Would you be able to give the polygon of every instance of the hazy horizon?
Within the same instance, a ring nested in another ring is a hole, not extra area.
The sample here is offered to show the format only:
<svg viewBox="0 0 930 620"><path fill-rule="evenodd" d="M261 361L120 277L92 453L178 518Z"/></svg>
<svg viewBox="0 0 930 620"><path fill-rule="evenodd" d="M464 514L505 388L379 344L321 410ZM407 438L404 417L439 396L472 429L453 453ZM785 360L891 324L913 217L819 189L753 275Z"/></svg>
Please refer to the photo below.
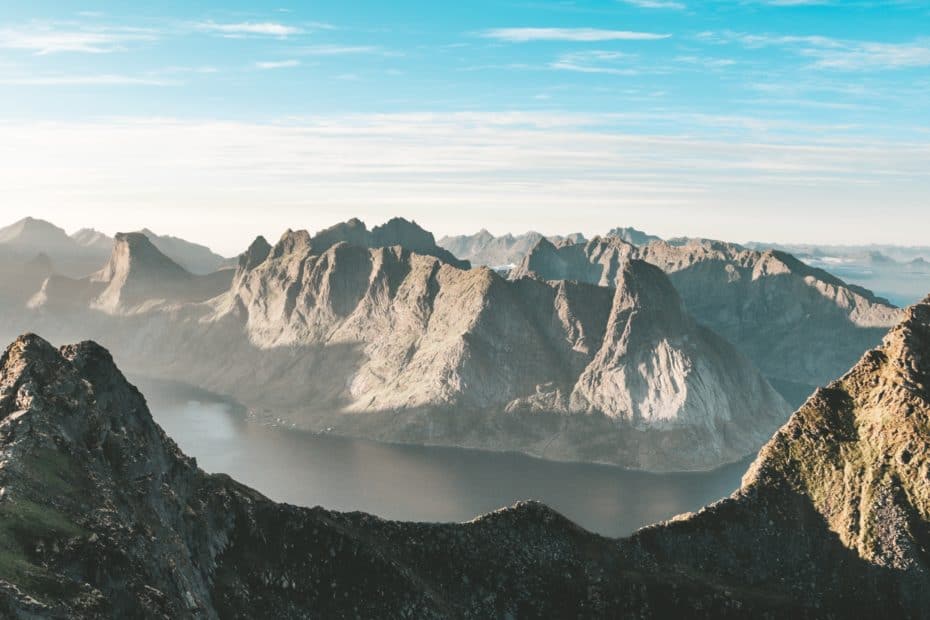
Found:
<svg viewBox="0 0 930 620"><path fill-rule="evenodd" d="M903 248L930 248L930 241L916 244L870 242L856 243L823 243L815 241L786 241L763 238L734 239L721 236L707 235L679 234L663 235L654 230L641 228L625 222L608 223L600 229L594 230L571 229L557 230L542 230L535 228L498 230L493 226L484 226L471 230L440 232L430 227L426 221L401 214L395 214L377 219L367 218L349 214L315 226L284 224L278 229L265 231L267 225L261 225L262 230L244 238L238 245L221 242L218 237L211 237L195 231L189 235L181 234L171 229L153 224L152 220L143 216L136 218L125 218L127 222L138 222L123 227L101 226L91 222L78 225L65 225L71 218L66 215L57 219L32 213L26 213L6 219L4 210L4 220L0 222L0 230L27 218L46 221L64 230L70 236L82 229L92 229L112 237L116 234L148 229L158 235L176 237L207 247L216 253L228 258L242 253L257 236L261 235L272 244L288 230L308 230L311 234L354 217L364 222L369 229L382 224L395 216L414 221L436 237L437 241L444 236L474 235L483 229L498 237L510 234L517 236L533 231L548 236L563 236L574 233L581 233L590 239L598 235L602 236L614 228L635 228L645 233L667 239L682 237L704 238L743 244L755 243L770 244L774 246L787 245L830 247L838 248L875 246Z"/></svg>
<svg viewBox="0 0 930 620"><path fill-rule="evenodd" d="M73 8L43 0L4 8L0 35L0 176L6 221L32 214L71 229L92 225L109 233L146 226L234 254L259 233L273 236L288 227L320 228L353 215L373 224L400 214L441 235L477 231L601 232L610 226L633 226L664 237L693 236L786 243L919 245L930 225L930 147L930 45L922 28L929 14L925 3L902 0L893 3L771 0L651 1L437 5L411 0L395 3L291 3L260 9L246 2L160 3L157 10L98 0Z"/></svg>

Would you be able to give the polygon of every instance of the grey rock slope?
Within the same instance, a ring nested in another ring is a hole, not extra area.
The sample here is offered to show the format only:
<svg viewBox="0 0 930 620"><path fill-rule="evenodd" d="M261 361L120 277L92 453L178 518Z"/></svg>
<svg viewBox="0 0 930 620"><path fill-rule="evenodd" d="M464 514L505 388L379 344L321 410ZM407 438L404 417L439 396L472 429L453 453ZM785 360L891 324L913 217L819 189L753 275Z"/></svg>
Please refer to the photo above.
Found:
<svg viewBox="0 0 930 620"><path fill-rule="evenodd" d="M463 524L420 524L385 521L362 513L345 514L278 504L222 475L206 475L155 425L139 392L127 383L104 348L88 342L56 349L37 336L21 336L0 358L0 610L6 618L26 618L485 617L799 617L928 617L926 533L930 524L930 485L927 474L930 361L930 302L911 309L880 350L869 353L849 374L813 396L767 444L734 496L691 515L645 529L628 539L610 540L586 532L544 506L527 502Z"/></svg>
<svg viewBox="0 0 930 620"><path fill-rule="evenodd" d="M699 321L727 339L752 360L785 394L796 390L802 397L815 385L841 373L867 349L879 342L884 332L900 318L900 310L866 290L848 284L822 270L813 268L783 252L748 250L737 245L705 240L690 240L679 246L660 241L638 247L616 238L597 238L585 244L557 247L542 240L511 274L512 279L528 276L550 280L568 279L610 286L626 261L637 258L655 265L667 273L690 313Z"/></svg>

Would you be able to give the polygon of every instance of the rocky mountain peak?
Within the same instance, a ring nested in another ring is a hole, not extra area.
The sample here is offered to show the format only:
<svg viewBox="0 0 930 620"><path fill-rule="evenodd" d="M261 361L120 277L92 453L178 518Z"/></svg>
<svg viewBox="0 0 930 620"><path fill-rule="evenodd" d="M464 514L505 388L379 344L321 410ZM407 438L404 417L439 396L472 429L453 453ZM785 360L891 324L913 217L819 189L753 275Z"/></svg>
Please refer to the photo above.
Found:
<svg viewBox="0 0 930 620"><path fill-rule="evenodd" d="M462 269L470 268L470 262L457 259L453 254L437 245L433 234L413 222L396 216L380 226L376 226L369 231L364 223L356 218L335 225L319 232L311 238L310 245L314 254L322 254L331 247L341 242L364 248L374 248L400 246L416 253L435 257L447 263Z"/></svg>
<svg viewBox="0 0 930 620"><path fill-rule="evenodd" d="M651 235L632 227L617 227L609 231L606 235L608 237L613 237L621 239L631 244L640 246L645 245L651 242L660 240L658 236Z"/></svg>
<svg viewBox="0 0 930 620"><path fill-rule="evenodd" d="M616 293L614 307L617 312L636 311L667 328L681 323L688 314L678 294L667 275L660 269L642 260L632 259L621 263L615 279Z"/></svg>
<svg viewBox="0 0 930 620"><path fill-rule="evenodd" d="M399 245L416 252L432 251L436 249L436 242L432 233L422 228L414 222L396 216L380 226L376 226L371 230L372 247L381 247Z"/></svg>
<svg viewBox="0 0 930 620"><path fill-rule="evenodd" d="M305 253L310 253L311 239L309 232L305 230L295 230L287 229L273 247L271 251L271 257L277 258L298 252Z"/></svg>
<svg viewBox="0 0 930 620"><path fill-rule="evenodd" d="M923 527L915 524L930 519L930 425L930 298L905 310L903 321L887 333L880 347L869 352L845 376L814 393L764 448L744 478L745 493L760 486L768 488L782 486L808 498L843 543L871 563L899 570L914 567L925 573L930 571L930 558L926 557Z"/></svg>
<svg viewBox="0 0 930 620"><path fill-rule="evenodd" d="M187 278L190 274L179 265L159 251L147 236L139 231L131 233L117 233L114 238L114 246L109 260L102 270L98 273L97 280L109 282L118 278L127 277L131 274L139 276L167 278L172 279Z"/></svg>
<svg viewBox="0 0 930 620"><path fill-rule="evenodd" d="M147 300L172 298L179 288L187 286L194 278L189 272L159 251L144 233L134 232L130 233L117 233L114 238L114 245L111 255L103 269L90 277L90 283L100 283L103 288L92 305L97 309L112 313L125 310Z"/></svg>
<svg viewBox="0 0 930 620"><path fill-rule="evenodd" d="M244 253L239 256L238 263L238 269L239 273L250 271L263 262L271 253L272 247L264 237L259 234Z"/></svg>

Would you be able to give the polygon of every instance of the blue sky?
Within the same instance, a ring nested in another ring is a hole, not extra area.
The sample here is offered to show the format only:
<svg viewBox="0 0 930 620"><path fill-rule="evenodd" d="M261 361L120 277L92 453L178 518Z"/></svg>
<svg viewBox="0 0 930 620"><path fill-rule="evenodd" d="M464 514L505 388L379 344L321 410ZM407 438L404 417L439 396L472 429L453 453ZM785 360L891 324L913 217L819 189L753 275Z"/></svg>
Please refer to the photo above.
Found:
<svg viewBox="0 0 930 620"><path fill-rule="evenodd" d="M206 241L232 252L259 231L276 237L282 227L317 227L354 214L376 222L396 213L414 217L441 234L488 229L599 232L617 225L634 225L664 234L692 234L743 240L922 243L930 220L930 3L913 1L689 0L470 2L161 2L145 8L129 2L54 2L33 0L0 6L0 182L6 189L9 215L45 215L71 228L87 223L103 229L144 225L194 237L221 215L229 224Z"/></svg>

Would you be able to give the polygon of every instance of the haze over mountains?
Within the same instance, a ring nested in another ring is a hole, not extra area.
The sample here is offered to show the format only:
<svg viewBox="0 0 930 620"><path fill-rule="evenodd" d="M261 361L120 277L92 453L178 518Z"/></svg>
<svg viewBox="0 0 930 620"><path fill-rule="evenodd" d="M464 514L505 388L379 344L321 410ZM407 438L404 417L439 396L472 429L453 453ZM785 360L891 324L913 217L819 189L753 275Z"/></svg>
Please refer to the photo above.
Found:
<svg viewBox="0 0 930 620"><path fill-rule="evenodd" d="M398 218L371 229L354 219L316 233L288 230L274 246L259 237L235 263L220 259L218 270L199 276L180 264L200 247L176 240L164 246L181 258L173 259L146 233L117 234L108 256L90 274L80 278L57 275L54 258L35 261L40 253L62 257L68 248L102 246L101 236L84 231L72 238L45 222L25 221L6 229L0 249L32 257L32 290L20 286L4 311L5 332L41 331L58 342L92 337L106 344L134 374L186 382L234 398L251 409L255 418L281 420L302 429L393 441L519 451L551 459L605 462L653 470L708 469L752 453L788 417L789 405L803 402L815 381L825 382L849 366L899 318L901 311L879 298L780 252L757 252L731 244L699 240L658 241L634 229L616 229L611 236L583 242L578 234L552 241L539 237L507 278L455 256L415 223ZM500 246L509 252L535 236Z"/></svg>
<svg viewBox="0 0 930 620"><path fill-rule="evenodd" d="M807 264L827 270L847 281L872 289L899 305L908 305L922 298L930 282L930 247L914 247L879 245L857 246L799 245L751 243L746 246L758 249L773 248L792 253Z"/></svg>
<svg viewBox="0 0 930 620"><path fill-rule="evenodd" d="M127 383L104 348L88 342L56 349L34 334L18 338L0 358L1 543L5 568L0 586L0 609L11 618L89 618L199 615L206 618L266 616L301 617L311 609L326 616L417 617L560 617L568 615L664 617L684 614L703 617L921 617L927 608L925 533L930 523L927 455L930 451L930 298L905 312L903 321L847 374L815 394L765 446L733 496L696 513L643 529L628 539L610 540L588 533L541 504L524 503L463 524L419 524L385 521L360 513L343 514L276 504L223 475L205 475L154 423L139 392Z"/></svg>
<svg viewBox="0 0 930 620"><path fill-rule="evenodd" d="M84 228L69 236L64 230L45 221L27 217L0 230L0 257L6 259L32 259L38 250L48 256L58 273L71 277L83 277L98 269L109 256L113 246L114 239L91 228ZM171 236L160 236L148 229L142 229L141 233L146 237L163 253L192 273L199 274L211 273L224 265L226 259L212 252L207 247Z"/></svg>

